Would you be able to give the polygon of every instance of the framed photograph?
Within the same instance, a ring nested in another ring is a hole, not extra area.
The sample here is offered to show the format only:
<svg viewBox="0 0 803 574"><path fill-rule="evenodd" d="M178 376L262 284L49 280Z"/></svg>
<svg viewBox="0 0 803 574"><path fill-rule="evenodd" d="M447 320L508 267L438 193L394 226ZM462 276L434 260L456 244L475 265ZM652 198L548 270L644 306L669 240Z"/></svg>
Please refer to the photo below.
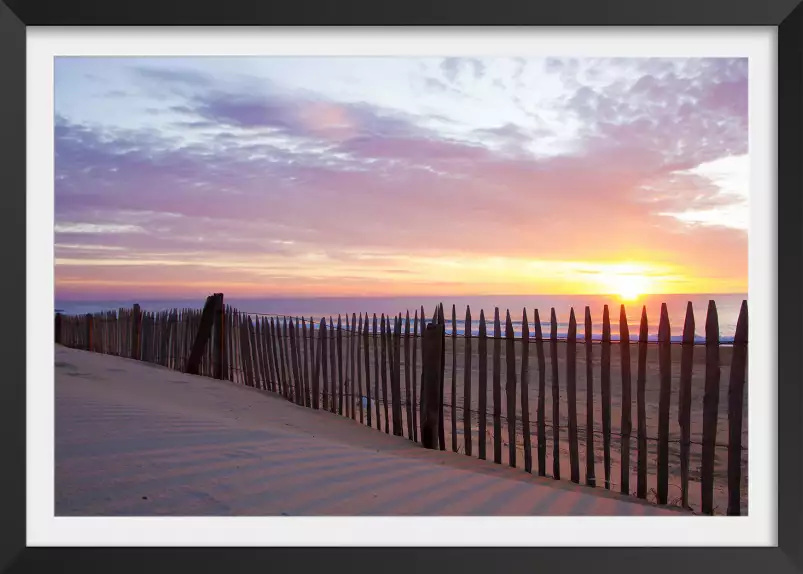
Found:
<svg viewBox="0 0 803 574"><path fill-rule="evenodd" d="M0 569L27 572L66 563L70 569L225 569L235 561L249 569L376 561L391 569L521 568L598 569L801 571L801 336L803 57L799 0L737 4L715 1L664 4L571 2L552 6L448 3L426 6L302 2L280 7L244 5L58 3L0 2L0 163L5 193L5 298L13 327L3 330L6 361L0 424L7 441Z"/></svg>

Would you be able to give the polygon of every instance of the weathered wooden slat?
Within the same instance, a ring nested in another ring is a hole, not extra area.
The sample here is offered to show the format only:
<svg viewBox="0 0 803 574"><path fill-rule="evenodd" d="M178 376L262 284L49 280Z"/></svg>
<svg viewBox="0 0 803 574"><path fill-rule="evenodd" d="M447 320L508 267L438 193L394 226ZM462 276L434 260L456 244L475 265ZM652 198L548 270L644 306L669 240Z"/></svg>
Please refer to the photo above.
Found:
<svg viewBox="0 0 803 574"><path fill-rule="evenodd" d="M344 416L348 419L351 415L351 407L353 403L349 398L352 394L351 390L352 384L352 374L350 370L353 363L351 354L352 348L351 327L348 315L346 313L345 320L345 346L344 379Z"/></svg>
<svg viewBox="0 0 803 574"><path fill-rule="evenodd" d="M444 390L445 376L445 349L446 345L445 332L445 317L442 302L436 308L433 318L433 322L443 326L441 333L442 337L441 346L441 356L439 376L439 413L438 436L440 450L446 451L445 428L445 417L444 413L445 407L445 394Z"/></svg>
<svg viewBox="0 0 803 574"><path fill-rule="evenodd" d="M593 358L593 328L590 307L585 306L585 351L586 373L586 485L591 486L596 486L595 467L596 458L595 454L594 435L594 419Z"/></svg>
<svg viewBox="0 0 803 574"><path fill-rule="evenodd" d="M715 302L711 300L708 307L705 330L706 334L706 364L705 387L703 402L703 427L701 469L701 485L702 513L710 515L714 514L713 498L714 482L714 469L720 387L719 333L718 314Z"/></svg>
<svg viewBox="0 0 803 574"><path fill-rule="evenodd" d="M546 438L545 405L546 377L546 367L544 345L541 321L538 309L534 309L534 325L537 357L539 373L539 390L537 402L537 438L538 446L537 450L538 462L538 472L539 476L546 476L546 449L547 451Z"/></svg>
<svg viewBox="0 0 803 574"><path fill-rule="evenodd" d="M387 361L388 346L387 335L388 326L384 314L381 314L381 369L383 406L385 421L385 430L386 434L390 434L390 419L388 407L388 389L387 372L388 368Z"/></svg>
<svg viewBox="0 0 803 574"><path fill-rule="evenodd" d="M678 414L678 421L680 429L681 502L682 508L688 508L688 489L689 477L691 418L691 387L694 349L695 321L692 304L688 301L682 338L682 344Z"/></svg>
<svg viewBox="0 0 803 574"><path fill-rule="evenodd" d="M320 324L320 329L316 330L312 328L313 323L311 318L311 326L310 335L315 338L312 342L315 348L312 376L311 402L313 410L319 410L320 406L320 379L322 364L321 362L322 358L323 340L321 336L324 325L323 317Z"/></svg>
<svg viewBox="0 0 803 574"><path fill-rule="evenodd" d="M271 353L276 375L278 391L281 395L286 398L285 380L283 366L281 362L281 358L279 334L277 330L277 320L271 317L269 325L269 330L271 342Z"/></svg>
<svg viewBox="0 0 803 574"><path fill-rule="evenodd" d="M356 367L356 349L358 340L356 336L357 331L356 314L352 313L352 317L351 328L349 332L350 342L350 369L351 375L349 388L350 392L349 397L349 410L352 420L356 420L355 400L359 398L361 406L361 398L357 397L356 392L355 384L357 368Z"/></svg>
<svg viewBox="0 0 803 574"><path fill-rule="evenodd" d="M299 338L300 332L298 319L296 317L295 322L292 318L289 323L291 351L291 357L293 372L295 395L295 403L303 406L304 402L303 393L303 384L300 354L300 342Z"/></svg>
<svg viewBox="0 0 803 574"><path fill-rule="evenodd" d="M603 329L601 349L601 387L604 467L604 489L611 489L611 329L608 305L605 305L603 311Z"/></svg>
<svg viewBox="0 0 803 574"><path fill-rule="evenodd" d="M337 337L336 341L337 349L337 364L338 386L337 414L341 416L343 415L344 388L344 383L345 370L343 362L342 335L342 326L341 315L338 315L337 330Z"/></svg>
<svg viewBox="0 0 803 574"><path fill-rule="evenodd" d="M365 398L365 423L369 428L373 426L373 413L370 371L370 344L369 321L369 315L365 312L365 317L360 330L361 332L363 352L363 362L359 367L360 369L364 368L365 380L364 394Z"/></svg>
<svg viewBox="0 0 803 574"><path fill-rule="evenodd" d="M502 459L501 401L501 327L498 307L496 307L494 317L493 356L492 361L493 377L492 381L493 419L493 432L494 462L501 465Z"/></svg>
<svg viewBox="0 0 803 574"><path fill-rule="evenodd" d="M235 364L233 348L232 310L230 306L226 305L225 315L226 329L226 340L227 366L228 370L227 375L227 380L232 381L234 380L234 364ZM183 360L185 326L184 326L186 319L186 312L183 312L181 318L181 332L180 347Z"/></svg>
<svg viewBox="0 0 803 574"><path fill-rule="evenodd" d="M622 382L621 407L621 421L620 425L621 433L621 475L620 493L630 495L630 443L632 431L632 394L629 329L625 306L621 304L620 311L620 353Z"/></svg>
<svg viewBox="0 0 803 574"><path fill-rule="evenodd" d="M569 427L570 480L578 485L580 481L577 413L576 372L576 355L577 325L574 311L571 307L567 338L566 357L567 391Z"/></svg>
<svg viewBox="0 0 803 574"><path fill-rule="evenodd" d="M318 336L321 346L321 396L321 405L323 410L326 411L329 409L329 396L328 373L328 362L327 358L329 345L328 342L329 333L327 331L327 327L325 318L322 318Z"/></svg>
<svg viewBox="0 0 803 574"><path fill-rule="evenodd" d="M453 452L457 452L458 448L457 443L457 358L456 350L457 344L457 330L456 307L453 303L452 312L452 331L451 335L452 349L452 362L451 385L451 398L450 400L451 408L450 412L451 416L451 444Z"/></svg>
<svg viewBox="0 0 803 574"><path fill-rule="evenodd" d="M268 382L267 381L268 390L272 392L276 392L276 376L274 372L270 354L269 337L269 329L268 320L265 316L261 318L262 344L262 351L267 372Z"/></svg>
<svg viewBox="0 0 803 574"><path fill-rule="evenodd" d="M522 331L521 335L522 345L521 376L521 411L523 436L524 458L525 472L532 473L532 457L529 404L529 326L526 308L524 308L522 318Z"/></svg>
<svg viewBox="0 0 803 574"><path fill-rule="evenodd" d="M373 398L372 396L370 362L370 343L369 320L369 316L366 312L363 328L364 361L365 373L365 382L367 426L372 427L373 423L372 413L374 411L372 403Z"/></svg>
<svg viewBox="0 0 803 574"><path fill-rule="evenodd" d="M472 456L472 438L471 415L471 357L472 353L471 336L471 316L470 309L467 305L464 329L464 378L463 401L463 420L464 448L466 456Z"/></svg>
<svg viewBox="0 0 803 574"><path fill-rule="evenodd" d="M252 370L254 374L254 384L255 388L262 389L262 375L260 371L260 365L258 359L258 351L255 328L253 323L251 317L248 317L249 343L249 356L252 366Z"/></svg>
<svg viewBox="0 0 803 574"><path fill-rule="evenodd" d="M310 394L311 386L309 367L310 359L310 339L313 329L313 323L310 321L310 332L308 336L305 318L303 316L301 319L303 347L303 366L304 396L304 403L307 408L311 408L311 398Z"/></svg>
<svg viewBox="0 0 803 574"><path fill-rule="evenodd" d="M285 381L286 399L295 402L294 385L291 372L291 364L288 360L290 343L288 336L287 319L283 317L281 324L281 331L279 337L281 352L282 367Z"/></svg>
<svg viewBox="0 0 803 574"><path fill-rule="evenodd" d="M501 402L501 327L498 307L496 307L494 317L493 355L492 362L492 373L493 431L494 462L501 465L502 457Z"/></svg>
<svg viewBox="0 0 803 574"><path fill-rule="evenodd" d="M558 327L554 306L551 310L550 352L551 358L552 386L552 413L553 435L553 477L556 481L560 479L560 437L559 433L560 425L560 415L559 402L560 398L558 353L557 342L558 339L557 334Z"/></svg>
<svg viewBox="0 0 803 574"><path fill-rule="evenodd" d="M359 402L359 418L360 424L364 424L365 422L363 399L364 398L362 378L362 371L361 352L363 351L368 352L361 344L363 337L363 322L362 313L359 314L359 324L354 334L355 338L356 352L357 393L357 399Z"/></svg>
<svg viewBox="0 0 803 574"><path fill-rule="evenodd" d="M240 347L241 363L243 370L243 383L248 386L253 386L253 381L250 370L250 363L248 360L248 341L247 322L244 315L240 314L239 320L240 340Z"/></svg>
<svg viewBox="0 0 803 574"><path fill-rule="evenodd" d="M638 446L637 494L637 498L646 499L647 491L647 462L648 458L647 437L646 408L646 366L648 343L648 322L646 306L643 306L640 324L638 350L637 393Z"/></svg>
<svg viewBox="0 0 803 574"><path fill-rule="evenodd" d="M669 461L668 457L669 447L669 413L671 397L671 367L670 324L666 304L664 303L661 310L658 335L660 384L659 409L657 479L657 498L658 504L667 505L668 493Z"/></svg>
<svg viewBox="0 0 803 574"><path fill-rule="evenodd" d="M404 351L405 394L405 400L404 398L407 432L408 439L413 440L413 421L412 417L413 411L413 407L411 401L411 371L410 338L410 318L408 309L405 318Z"/></svg>
<svg viewBox="0 0 803 574"><path fill-rule="evenodd" d="M401 314L394 319L393 359L393 381L394 399L393 403L394 407L394 434L397 436L403 436L403 429L401 395L401 345L402 323Z"/></svg>
<svg viewBox="0 0 803 574"><path fill-rule="evenodd" d="M729 401L728 408L728 501L727 514L731 516L738 516L741 512L741 461L744 388L747 376L748 326L748 312L747 301L743 300L741 307L733 342L733 353L731 362L728 397Z"/></svg>
<svg viewBox="0 0 803 574"><path fill-rule="evenodd" d="M486 461L487 429L487 329L484 314L484 310L481 309L478 339L479 380L478 389L478 458Z"/></svg>
<svg viewBox="0 0 803 574"><path fill-rule="evenodd" d="M411 405L413 437L413 442L418 442L418 393L417 391L419 382L417 366L418 330L418 325L419 321L417 308L414 312L413 325L412 350L411 379L411 386L412 394Z"/></svg>
<svg viewBox="0 0 803 574"><path fill-rule="evenodd" d="M329 325L330 329L330 366L331 370L330 385L330 389L331 393L330 398L330 410L333 414L337 412L337 400L338 394L337 390L338 386L337 351L337 336L332 319L331 316Z"/></svg>
<svg viewBox="0 0 803 574"><path fill-rule="evenodd" d="M515 335L509 310L509 308L506 313L506 350L505 354L506 364L506 411L508 436L509 458L509 466L516 467L516 373Z"/></svg>
<svg viewBox="0 0 803 574"><path fill-rule="evenodd" d="M433 322L422 332L422 377L421 400L421 431L422 445L429 449L437 449L439 445L438 436L439 414L440 410L439 388L441 376L443 333L445 327L441 324Z"/></svg>
<svg viewBox="0 0 803 574"><path fill-rule="evenodd" d="M381 412L380 403L381 399L380 392L380 359L381 337L378 327L376 314L374 312L373 317L373 335L374 357L374 384L376 412L376 428L381 432L382 428L381 423Z"/></svg>

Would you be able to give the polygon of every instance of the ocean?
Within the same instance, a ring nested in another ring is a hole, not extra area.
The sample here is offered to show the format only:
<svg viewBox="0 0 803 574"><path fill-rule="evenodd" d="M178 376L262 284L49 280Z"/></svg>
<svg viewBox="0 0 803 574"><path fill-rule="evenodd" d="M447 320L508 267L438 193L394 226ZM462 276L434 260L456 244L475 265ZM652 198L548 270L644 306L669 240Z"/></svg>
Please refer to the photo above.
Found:
<svg viewBox="0 0 803 574"><path fill-rule="evenodd" d="M568 331L570 311L574 309L578 327L578 337L584 337L585 306L590 308L592 319L592 335L595 340L601 338L604 305L609 305L612 339L619 340L620 305L625 304L630 338L634 340L638 337L642 307L646 305L650 340L656 340L662 302L667 304L672 340L679 341L682 335L687 303L692 302L695 319L695 338L698 343L704 341L707 308L711 299L716 303L721 343L732 342L742 301L747 299L747 294L644 295L633 301L623 301L615 296L589 295L498 295L439 297L349 297L225 299L225 303L241 311L256 315L278 315L313 318L317 324L323 318L342 316L345 325L345 317L363 313L392 316L409 312L411 317L423 307L426 315L430 320L437 304L443 303L446 314L447 334L452 332L452 308L454 304L457 316L456 333L463 335L466 329L465 318L467 305L471 310L471 333L478 335L480 309L484 310L488 334L493 335L494 308L499 309L502 332L504 336L506 314L509 309L516 337L520 336L522 324L522 312L526 307L530 333L532 337L534 310L538 310L544 337L550 335L550 309L555 308L558 336L564 338ZM199 299L87 301L69 301L56 299L54 308L66 314L83 314L132 306L136 301L144 311L157 311L175 308L201 308L204 301Z"/></svg>

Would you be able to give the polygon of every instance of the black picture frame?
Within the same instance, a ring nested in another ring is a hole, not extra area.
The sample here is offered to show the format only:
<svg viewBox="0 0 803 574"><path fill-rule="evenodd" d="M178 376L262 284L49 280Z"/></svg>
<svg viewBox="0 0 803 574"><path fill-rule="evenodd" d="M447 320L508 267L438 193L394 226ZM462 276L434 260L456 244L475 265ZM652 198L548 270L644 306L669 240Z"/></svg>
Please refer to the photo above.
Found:
<svg viewBox="0 0 803 574"><path fill-rule="evenodd" d="M285 3L227 1L224 7L217 3L140 0L136 2L3 0L0 4L0 185L2 192L2 258L5 280L0 283L0 299L4 304L6 327L0 331L3 369L0 378L0 432L3 455L0 470L0 569L4 572L63 571L88 572L175 572L189 568L193 573L247 570L330 568L336 565L348 568L408 572L420 569L448 571L540 570L549 572L619 570L638 572L726 572L755 571L779 573L803 571L803 477L800 470L803 453L803 337L803 154L803 7L800 0L675 0L658 3L639 0L564 0L547 3L532 2L445 0L423 3L341 0L336 2L301 0ZM575 548L337 549L137 548L26 548L26 316L26 249L26 26L78 26L82 25L248 25L252 26L333 25L458 25L577 26L581 25L698 26L777 26L778 136L778 280L777 303L784 316L778 323L778 548Z"/></svg>

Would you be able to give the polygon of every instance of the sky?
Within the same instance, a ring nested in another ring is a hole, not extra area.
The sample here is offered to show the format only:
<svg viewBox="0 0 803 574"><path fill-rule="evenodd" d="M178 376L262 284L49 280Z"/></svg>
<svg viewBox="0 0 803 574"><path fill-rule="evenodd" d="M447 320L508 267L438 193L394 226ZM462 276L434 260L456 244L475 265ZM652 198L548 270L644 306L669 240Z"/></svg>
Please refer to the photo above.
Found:
<svg viewBox="0 0 803 574"><path fill-rule="evenodd" d="M747 59L308 57L140 58L58 57L55 63L55 272L57 299L202 297L214 291L237 297L302 296L541 294L742 293L747 292L748 157Z"/></svg>

